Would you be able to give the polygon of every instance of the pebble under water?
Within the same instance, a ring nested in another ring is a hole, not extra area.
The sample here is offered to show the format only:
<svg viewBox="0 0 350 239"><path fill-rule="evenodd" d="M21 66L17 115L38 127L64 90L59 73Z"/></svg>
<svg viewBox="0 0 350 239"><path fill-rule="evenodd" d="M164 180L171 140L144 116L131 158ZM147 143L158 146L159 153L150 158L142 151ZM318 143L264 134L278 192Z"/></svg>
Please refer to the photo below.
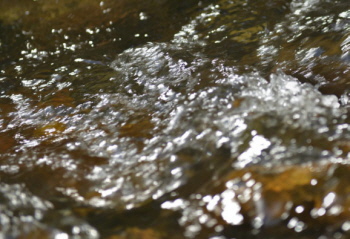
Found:
<svg viewBox="0 0 350 239"><path fill-rule="evenodd" d="M350 2L346 0L196 0L182 1L168 0L132 1L52 0L44 1L0 0L0 238L54 238L161 239L203 238L218 239L241 238L285 238L350 239Z"/></svg>

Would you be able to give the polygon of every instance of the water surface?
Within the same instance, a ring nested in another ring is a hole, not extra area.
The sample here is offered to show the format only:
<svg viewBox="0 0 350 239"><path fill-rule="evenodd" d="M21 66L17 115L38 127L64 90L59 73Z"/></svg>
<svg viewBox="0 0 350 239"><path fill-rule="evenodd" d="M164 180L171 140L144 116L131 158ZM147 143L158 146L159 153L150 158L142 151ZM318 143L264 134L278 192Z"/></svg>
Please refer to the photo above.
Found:
<svg viewBox="0 0 350 239"><path fill-rule="evenodd" d="M255 1L245 0L187 1L155 0L144 2L137 0L127 1L2 1L0 5L0 160L0 218L1 236L5 238L213 238L349 238L349 172L350 130L349 126L350 26L350 3L346 0L301 0Z"/></svg>

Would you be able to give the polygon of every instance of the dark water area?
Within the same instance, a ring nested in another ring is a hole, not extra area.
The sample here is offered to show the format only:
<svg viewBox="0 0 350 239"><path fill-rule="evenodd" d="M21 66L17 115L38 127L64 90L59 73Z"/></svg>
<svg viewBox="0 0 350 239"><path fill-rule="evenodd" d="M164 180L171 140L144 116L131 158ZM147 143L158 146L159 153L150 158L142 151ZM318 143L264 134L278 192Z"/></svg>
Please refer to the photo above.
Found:
<svg viewBox="0 0 350 239"><path fill-rule="evenodd" d="M0 0L0 238L55 238L160 239L205 238L218 239L241 238L288 238L343 239L350 238L350 29L350 2L346 0L218 0L214 1L136 0L102 1L78 0Z"/></svg>

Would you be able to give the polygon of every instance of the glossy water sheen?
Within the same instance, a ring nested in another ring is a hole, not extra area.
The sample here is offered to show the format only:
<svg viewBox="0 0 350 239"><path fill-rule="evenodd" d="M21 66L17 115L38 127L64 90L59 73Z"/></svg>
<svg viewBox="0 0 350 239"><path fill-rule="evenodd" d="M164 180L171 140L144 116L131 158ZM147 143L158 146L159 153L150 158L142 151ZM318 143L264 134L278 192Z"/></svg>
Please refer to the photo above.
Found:
<svg viewBox="0 0 350 239"><path fill-rule="evenodd" d="M0 238L107 238L111 239L130 238L208 238L215 239L238 238L350 238L350 120L349 116L350 42L350 4L348 0L251 0L182 1L162 0L102 1L50 0L46 1L0 0Z"/></svg>

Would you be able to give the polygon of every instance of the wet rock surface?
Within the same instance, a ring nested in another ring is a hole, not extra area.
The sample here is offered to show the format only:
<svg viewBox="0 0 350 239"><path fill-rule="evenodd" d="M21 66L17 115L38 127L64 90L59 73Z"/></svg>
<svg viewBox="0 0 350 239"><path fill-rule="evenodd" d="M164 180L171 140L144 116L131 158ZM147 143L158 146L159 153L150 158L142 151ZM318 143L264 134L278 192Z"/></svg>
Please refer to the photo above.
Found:
<svg viewBox="0 0 350 239"><path fill-rule="evenodd" d="M0 235L5 238L216 238L348 238L350 229L349 212L349 154L350 150L349 99L350 3L344 0L332 1L323 0L235 1L130 1L17 1L0 1L0 179Z"/></svg>

